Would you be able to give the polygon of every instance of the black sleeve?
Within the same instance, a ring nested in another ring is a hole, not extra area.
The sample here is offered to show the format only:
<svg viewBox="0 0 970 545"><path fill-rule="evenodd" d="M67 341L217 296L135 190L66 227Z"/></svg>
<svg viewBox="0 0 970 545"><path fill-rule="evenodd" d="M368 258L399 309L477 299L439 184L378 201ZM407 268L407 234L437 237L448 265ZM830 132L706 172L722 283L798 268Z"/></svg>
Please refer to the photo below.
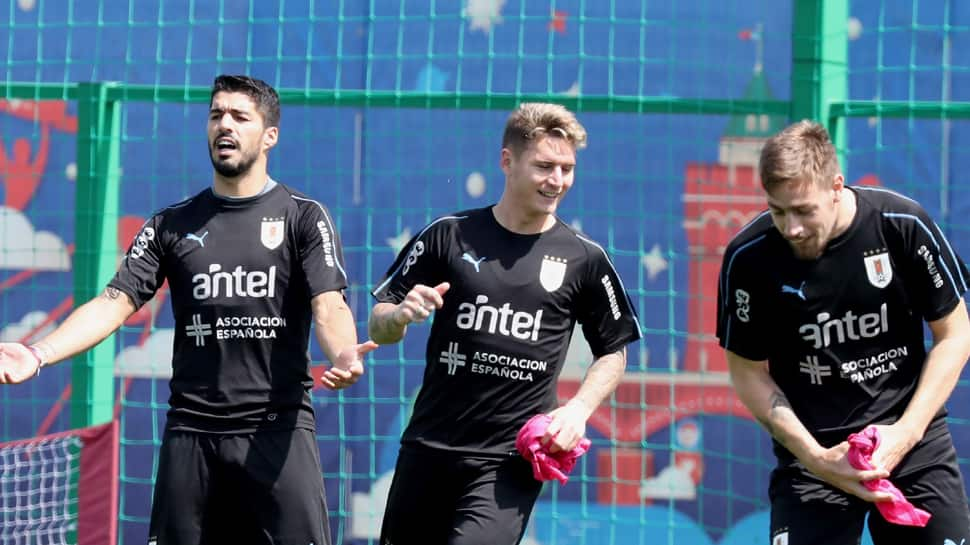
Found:
<svg viewBox="0 0 970 545"><path fill-rule="evenodd" d="M116 274L108 285L126 293L131 299L136 309L139 308L152 298L164 281L165 277L163 268L164 246L162 239L163 232L161 215L157 214L146 222L135 237L127 251Z"/></svg>
<svg viewBox="0 0 970 545"><path fill-rule="evenodd" d="M751 246L728 247L723 259L718 286L717 313L717 334L720 346L746 359L760 361L768 359L767 341L765 343L768 299L758 289L759 280L751 268L746 266L745 255Z"/></svg>
<svg viewBox="0 0 970 545"><path fill-rule="evenodd" d="M641 338L640 327L634 307L617 272L605 251L598 247L590 251L587 271L583 280L582 293L580 300L579 319L583 329L583 333L595 359L617 351L626 345Z"/></svg>
<svg viewBox="0 0 970 545"><path fill-rule="evenodd" d="M887 214L891 222L890 229L897 229L902 241L902 248L891 248L894 262L900 263L906 273L905 279L908 299L925 320L932 321L942 318L954 309L966 291L970 278L966 265L956 253L939 227L922 208L914 205L909 213Z"/></svg>
<svg viewBox="0 0 970 545"><path fill-rule="evenodd" d="M447 246L449 230L447 224L439 220L427 226L407 243L398 255L379 284L371 292L377 301L396 304L400 303L414 286L418 284L433 286L447 280L448 276L446 271L447 257L445 250Z"/></svg>
<svg viewBox="0 0 970 545"><path fill-rule="evenodd" d="M344 259L341 242L335 225L326 207L315 201L310 200L304 202L298 226L299 258L310 289L311 297L327 291L338 291L347 288L347 277L344 267Z"/></svg>

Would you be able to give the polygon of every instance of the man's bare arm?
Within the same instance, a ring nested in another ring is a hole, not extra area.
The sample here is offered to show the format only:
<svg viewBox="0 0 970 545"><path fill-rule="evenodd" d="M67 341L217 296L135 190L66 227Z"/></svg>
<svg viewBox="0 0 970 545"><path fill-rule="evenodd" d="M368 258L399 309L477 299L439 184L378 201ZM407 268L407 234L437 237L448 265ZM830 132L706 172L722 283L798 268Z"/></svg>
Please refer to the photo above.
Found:
<svg viewBox="0 0 970 545"><path fill-rule="evenodd" d="M626 362L626 347L617 351L597 358L590 367L577 393L566 404L549 413L552 419L542 439L544 443L552 442L552 451L573 449L585 435L586 422L599 405L613 393L620 382L624 373Z"/></svg>
<svg viewBox="0 0 970 545"><path fill-rule="evenodd" d="M854 469L847 460L848 443L844 441L829 449L819 444L802 422L780 388L768 372L768 361L757 361L746 359L730 351L726 351L731 379L736 394L758 422L762 424L775 439L790 452L812 473L832 485L867 501L885 501L892 498L884 492L872 492L862 485L863 481L887 477L889 473L882 469L864 471Z"/></svg>
<svg viewBox="0 0 970 545"><path fill-rule="evenodd" d="M879 426L881 439L879 447L873 454L873 463L892 471L911 449L922 439L929 424L950 396L958 381L970 353L970 324L965 303L962 299L949 314L928 324L933 337L933 345L928 353L913 396L899 420L891 425Z"/></svg>
<svg viewBox="0 0 970 545"><path fill-rule="evenodd" d="M42 365L48 365L69 358L90 348L100 342L121 326L124 322L136 309L127 295L109 286L102 294L74 310L54 331L29 347L19 343L0 343L0 384L16 384L21 383L37 375Z"/></svg>
<svg viewBox="0 0 970 545"><path fill-rule="evenodd" d="M52 332L33 345L42 353L45 364L50 364L67 359L88 349L99 343L121 327L126 319L137 310L128 295L113 287L109 286L99 295L76 309Z"/></svg>
<svg viewBox="0 0 970 545"><path fill-rule="evenodd" d="M444 301L443 297L450 287L450 283L444 282L433 287L417 284L408 293L400 304L384 303L378 303L373 307L368 322L368 332L370 337L379 344L394 344L403 338L410 323L420 323L428 319L435 310L442 308Z"/></svg>

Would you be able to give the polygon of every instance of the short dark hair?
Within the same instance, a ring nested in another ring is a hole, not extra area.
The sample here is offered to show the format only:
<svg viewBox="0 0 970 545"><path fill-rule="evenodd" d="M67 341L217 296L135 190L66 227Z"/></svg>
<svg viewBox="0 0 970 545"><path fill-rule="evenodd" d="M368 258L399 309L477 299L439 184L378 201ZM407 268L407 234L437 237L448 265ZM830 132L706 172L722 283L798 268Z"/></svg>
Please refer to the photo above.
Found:
<svg viewBox="0 0 970 545"><path fill-rule="evenodd" d="M220 92L235 92L244 93L252 99L263 118L265 127L278 127L280 119L280 106L278 93L274 88L262 80L243 75L223 75L215 77L210 95L210 104L214 96Z"/></svg>

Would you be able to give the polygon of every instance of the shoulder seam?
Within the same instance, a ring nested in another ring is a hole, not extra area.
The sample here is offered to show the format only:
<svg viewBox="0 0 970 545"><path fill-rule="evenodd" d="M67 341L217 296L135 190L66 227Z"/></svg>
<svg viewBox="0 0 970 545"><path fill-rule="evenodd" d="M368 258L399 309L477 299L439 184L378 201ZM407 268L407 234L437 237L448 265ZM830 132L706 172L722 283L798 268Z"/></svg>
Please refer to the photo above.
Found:
<svg viewBox="0 0 970 545"><path fill-rule="evenodd" d="M893 190L885 188L880 187L866 186L851 186L853 189L871 192L883 193L895 196L902 199L907 201L913 204L920 205L917 201L903 194Z"/></svg>
<svg viewBox="0 0 970 545"><path fill-rule="evenodd" d="M155 212L153 215L161 214L163 212L167 210L179 208L183 207L189 204L198 198L201 197L202 193L190 197L164 207Z"/></svg>
<svg viewBox="0 0 970 545"><path fill-rule="evenodd" d="M308 198L298 196L291 192L289 194L292 199L299 201L304 201L315 204L319 209L325 220L328 224L331 233L337 233L336 227L332 219L324 206L318 201ZM333 257L338 269L343 276L345 282L349 282L347 273L337 256L337 252L333 252ZM286 185L280 184L283 187L288 189Z"/></svg>
<svg viewBox="0 0 970 545"><path fill-rule="evenodd" d="M753 218L746 224L732 237L728 243L728 246L736 240L746 231L754 225L763 217L769 214L769 211L766 210L761 212Z"/></svg>
<svg viewBox="0 0 970 545"><path fill-rule="evenodd" d="M581 241L596 248L601 252L607 263L613 272L619 283L619 288L627 299L627 303L630 308L631 314L638 333L638 338L643 338L642 329L637 314L634 308L628 292L625 287L622 277L616 269L606 250L598 243L572 230L575 237Z"/></svg>
<svg viewBox="0 0 970 545"><path fill-rule="evenodd" d="M733 263L738 254L752 246L764 240L768 235L763 234L735 248L731 254L730 258L722 271L721 278L721 282L722 300L718 303L726 310L728 309L729 291L728 280ZM729 343L730 337L730 332L733 316L729 313L727 317L727 323L725 327L724 340L725 346ZM727 258L727 253L724 257Z"/></svg>
<svg viewBox="0 0 970 545"><path fill-rule="evenodd" d="M943 243L942 246L933 232L922 220L919 216L910 213L882 212L881 215L886 218L897 218L913 220L923 230L933 243L940 254L944 253L944 246L949 255L949 259L956 264L960 264L960 259L953 250L948 240L939 228L933 223L939 233ZM958 287L952 273L944 260L940 258L939 265L946 274L956 295L960 296L967 291L968 287L965 279L958 269L957 271L962 290Z"/></svg>
<svg viewBox="0 0 970 545"><path fill-rule="evenodd" d="M417 234L412 238L416 240L422 236L435 225L446 220L459 220L468 219L468 215L462 216L443 216L436 219L427 225ZM374 296L383 290L396 276L403 266L406 261L405 258L398 266L383 282L371 291L371 295Z"/></svg>

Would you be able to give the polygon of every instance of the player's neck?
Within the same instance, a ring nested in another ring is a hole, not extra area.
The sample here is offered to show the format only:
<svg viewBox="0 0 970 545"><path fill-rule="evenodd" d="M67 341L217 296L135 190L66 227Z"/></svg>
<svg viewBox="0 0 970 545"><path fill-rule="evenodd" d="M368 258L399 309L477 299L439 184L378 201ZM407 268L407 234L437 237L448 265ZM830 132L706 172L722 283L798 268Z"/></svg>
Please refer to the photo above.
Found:
<svg viewBox="0 0 970 545"><path fill-rule="evenodd" d="M836 238L845 232L851 225L857 211L857 206L855 193L847 187L842 189L842 197L839 203L839 211L835 226L834 226L831 238Z"/></svg>
<svg viewBox="0 0 970 545"><path fill-rule="evenodd" d="M523 212L510 205L502 198L492 209L493 215L498 223L507 230L517 234L524 234L526 235L537 234L547 231L555 225L556 219L553 214L545 214L531 215Z"/></svg>
<svg viewBox="0 0 970 545"><path fill-rule="evenodd" d="M269 177L265 169L258 169L255 164L249 171L236 177L228 178L221 175L217 172L214 174L213 191L218 195L226 197L239 198L251 197L259 194L268 183Z"/></svg>

